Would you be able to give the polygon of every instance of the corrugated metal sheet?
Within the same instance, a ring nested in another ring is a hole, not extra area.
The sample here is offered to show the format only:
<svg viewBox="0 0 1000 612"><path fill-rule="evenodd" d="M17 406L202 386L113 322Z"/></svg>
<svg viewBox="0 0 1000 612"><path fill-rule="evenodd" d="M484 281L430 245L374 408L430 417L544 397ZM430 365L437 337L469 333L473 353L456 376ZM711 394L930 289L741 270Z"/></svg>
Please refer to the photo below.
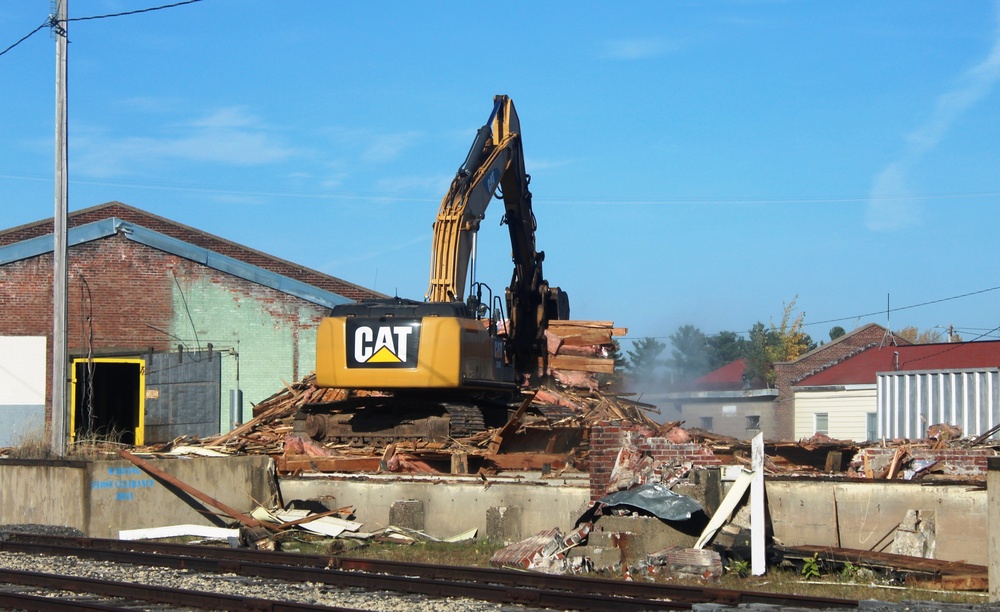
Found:
<svg viewBox="0 0 1000 612"><path fill-rule="evenodd" d="M930 425L945 423L960 427L964 436L979 436L1000 422L1000 369L984 370L956 370L896 372L879 373L877 377L878 415L878 436L890 438L924 438Z"/></svg>

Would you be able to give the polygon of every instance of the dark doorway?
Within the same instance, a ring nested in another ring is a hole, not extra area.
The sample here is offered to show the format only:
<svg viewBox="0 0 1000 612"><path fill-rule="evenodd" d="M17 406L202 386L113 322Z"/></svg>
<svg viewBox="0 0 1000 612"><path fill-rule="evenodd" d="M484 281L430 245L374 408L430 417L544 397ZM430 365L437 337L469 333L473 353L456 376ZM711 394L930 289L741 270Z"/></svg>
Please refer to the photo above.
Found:
<svg viewBox="0 0 1000 612"><path fill-rule="evenodd" d="M105 439L131 445L142 444L141 422L143 361L138 360L78 360L74 360L73 425L73 437L77 440L95 438Z"/></svg>

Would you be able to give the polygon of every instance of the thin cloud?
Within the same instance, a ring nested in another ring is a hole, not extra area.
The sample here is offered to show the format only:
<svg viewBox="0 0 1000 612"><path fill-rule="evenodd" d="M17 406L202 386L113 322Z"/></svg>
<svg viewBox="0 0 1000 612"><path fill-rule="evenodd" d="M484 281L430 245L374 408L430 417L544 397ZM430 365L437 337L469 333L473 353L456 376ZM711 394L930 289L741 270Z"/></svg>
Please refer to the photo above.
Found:
<svg viewBox="0 0 1000 612"><path fill-rule="evenodd" d="M866 213L866 226L873 231L890 231L904 228L920 223L922 208L912 197L912 193L908 185L910 170L941 143L954 123L967 111L987 96L1000 78L1000 3L996 3L998 23L993 46L984 60L961 75L957 86L938 97L934 111L930 117L907 136L903 153L898 158L887 165L875 178Z"/></svg>
<svg viewBox="0 0 1000 612"><path fill-rule="evenodd" d="M411 131L372 137L360 156L364 161L380 163L395 160L406 150L416 145L422 137L422 132Z"/></svg>
<svg viewBox="0 0 1000 612"><path fill-rule="evenodd" d="M295 150L278 142L267 125L240 107L218 109L204 116L167 128L173 133L162 137L151 136L116 138L102 129L92 127L75 130L73 144L73 169L87 176L106 178L134 173L140 167L171 161L188 161L222 165L255 166L283 161L295 155Z"/></svg>
<svg viewBox="0 0 1000 612"><path fill-rule="evenodd" d="M390 244L381 244L375 249L361 253L357 253L350 257L326 261L320 265L319 270L332 274L337 270L349 264L353 264L372 260L382 256L387 253L405 250L420 244L430 244L433 234L431 233L424 233L406 241Z"/></svg>
<svg viewBox="0 0 1000 612"><path fill-rule="evenodd" d="M632 61L662 56L676 49L679 45L661 38L632 38L630 39L618 39L602 41L599 51L600 57L613 60Z"/></svg>

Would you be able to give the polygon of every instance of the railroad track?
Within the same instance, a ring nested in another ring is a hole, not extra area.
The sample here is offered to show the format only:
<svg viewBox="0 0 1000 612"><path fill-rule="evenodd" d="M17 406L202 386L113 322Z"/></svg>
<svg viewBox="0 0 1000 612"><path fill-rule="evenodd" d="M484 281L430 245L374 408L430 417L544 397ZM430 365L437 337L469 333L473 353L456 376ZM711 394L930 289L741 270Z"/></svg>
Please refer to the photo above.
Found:
<svg viewBox="0 0 1000 612"><path fill-rule="evenodd" d="M462 597L487 602L569 610L687 610L697 602L733 606L758 603L800 608L857 608L858 601L652 583L631 582L483 568L459 567L203 546L13 533L0 534L0 551L82 558L118 563L179 569L203 573L234 574L245 577L322 585L335 589L347 588L412 594L432 598ZM206 609L305 610L350 608L319 607L268 600L221 601L216 594L198 592L182 603L170 598L187 597L178 588L169 593L156 593L156 599L146 600ZM149 586L117 582L100 585L83 579L19 572L15 574L0 573L0 582L30 585L32 580L47 581L46 588L59 588L60 580L84 580L65 590L139 599L142 592L153 594ZM60 608L32 608L11 604L26 609L67 609L65 604Z"/></svg>

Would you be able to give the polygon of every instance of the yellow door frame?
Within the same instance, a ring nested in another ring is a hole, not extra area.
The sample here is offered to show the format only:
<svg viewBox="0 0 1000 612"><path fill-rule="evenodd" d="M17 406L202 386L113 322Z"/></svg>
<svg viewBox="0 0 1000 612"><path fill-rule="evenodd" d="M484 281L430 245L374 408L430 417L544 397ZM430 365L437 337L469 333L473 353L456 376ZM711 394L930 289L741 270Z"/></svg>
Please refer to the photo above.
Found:
<svg viewBox="0 0 1000 612"><path fill-rule="evenodd" d="M85 364L91 361L95 363L130 363L139 365L138 406L138 421L134 432L135 446L142 446L144 442L145 385L146 367L146 360L139 358L93 358L91 359L73 359L71 363L71 384L70 395L71 399L70 416L70 440L75 442L75 419L77 399L77 364Z"/></svg>

